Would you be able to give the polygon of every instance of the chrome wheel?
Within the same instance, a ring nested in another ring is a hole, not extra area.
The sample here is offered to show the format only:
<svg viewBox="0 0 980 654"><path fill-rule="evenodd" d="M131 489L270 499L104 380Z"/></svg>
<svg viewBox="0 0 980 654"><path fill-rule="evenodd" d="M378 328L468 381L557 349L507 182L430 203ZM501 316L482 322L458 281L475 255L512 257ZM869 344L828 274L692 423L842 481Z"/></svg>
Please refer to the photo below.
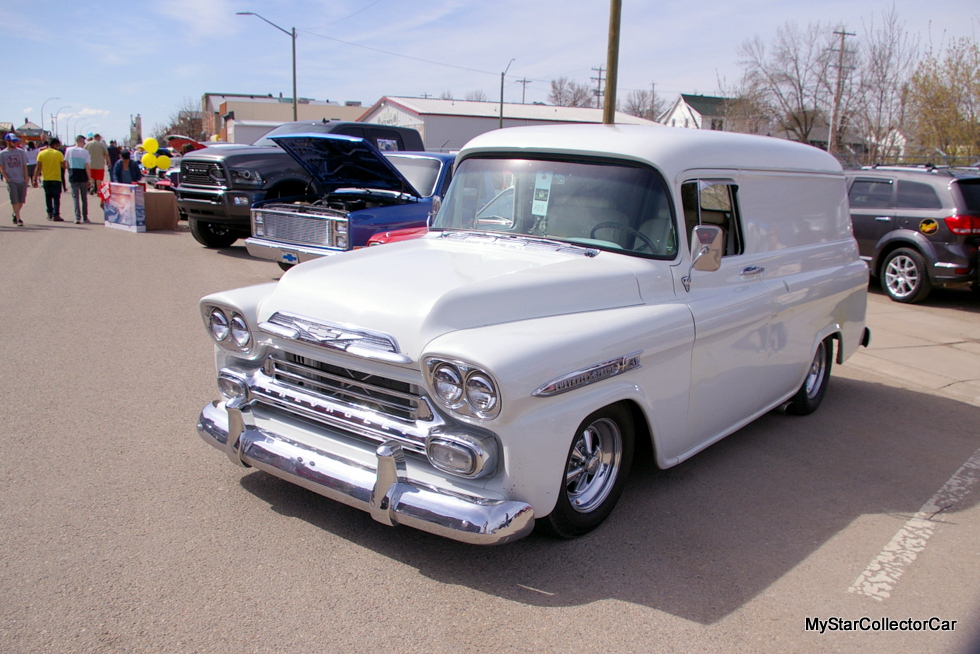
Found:
<svg viewBox="0 0 980 654"><path fill-rule="evenodd" d="M821 390L827 367L826 347L825 342L821 342L818 347L803 386L809 399L814 399Z"/></svg>
<svg viewBox="0 0 980 654"><path fill-rule="evenodd" d="M885 269L885 282L887 289L892 296L898 298L905 298L914 293L920 281L921 273L915 261L907 255L899 255L890 259Z"/></svg>
<svg viewBox="0 0 980 654"><path fill-rule="evenodd" d="M622 435L617 424L608 418L601 418L590 424L578 434L572 448L568 461L565 478L565 485L567 497L572 509L580 513L589 513L604 502L612 490L619 474L623 447Z"/></svg>

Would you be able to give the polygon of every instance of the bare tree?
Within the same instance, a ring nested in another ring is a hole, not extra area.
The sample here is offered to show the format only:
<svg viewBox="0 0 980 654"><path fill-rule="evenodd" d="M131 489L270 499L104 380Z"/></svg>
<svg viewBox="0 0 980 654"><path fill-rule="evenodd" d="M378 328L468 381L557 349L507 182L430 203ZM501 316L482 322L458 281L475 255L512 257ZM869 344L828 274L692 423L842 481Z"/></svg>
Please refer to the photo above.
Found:
<svg viewBox="0 0 980 654"><path fill-rule="evenodd" d="M831 31L817 23L801 29L791 22L777 29L776 40L770 48L758 37L744 43L740 50L740 63L744 71L744 84L747 96L768 114L768 118L788 137L803 142L809 142L813 131L829 108L832 95L829 71L832 46L828 37Z"/></svg>
<svg viewBox="0 0 980 654"><path fill-rule="evenodd" d="M636 89L631 91L619 108L624 113L649 120L656 121L659 117L667 108L667 104L666 100L655 94L654 90L648 91L641 89Z"/></svg>
<svg viewBox="0 0 980 654"><path fill-rule="evenodd" d="M157 123L150 132L157 138L172 134L188 136L194 139L203 139L203 124L200 103L189 98L184 98L176 109L170 113L165 123Z"/></svg>
<svg viewBox="0 0 980 654"><path fill-rule="evenodd" d="M560 106L579 107L593 107L593 91L589 86L577 83L564 77L551 80L551 89L549 95L549 102L554 105Z"/></svg>
<svg viewBox="0 0 980 654"><path fill-rule="evenodd" d="M452 91L448 91L441 92L439 99L444 100L454 100L453 94Z"/></svg>
<svg viewBox="0 0 980 654"><path fill-rule="evenodd" d="M856 129L867 141L866 163L896 159L900 153L900 141L904 138L907 127L908 92L910 80L918 59L918 42L909 36L893 4L890 10L882 12L880 24L876 25L873 17L865 26L863 40L860 47L859 85L853 123Z"/></svg>
<svg viewBox="0 0 980 654"><path fill-rule="evenodd" d="M489 100L487 94L481 89L467 92L465 96L465 100L469 101L482 102L488 102Z"/></svg>

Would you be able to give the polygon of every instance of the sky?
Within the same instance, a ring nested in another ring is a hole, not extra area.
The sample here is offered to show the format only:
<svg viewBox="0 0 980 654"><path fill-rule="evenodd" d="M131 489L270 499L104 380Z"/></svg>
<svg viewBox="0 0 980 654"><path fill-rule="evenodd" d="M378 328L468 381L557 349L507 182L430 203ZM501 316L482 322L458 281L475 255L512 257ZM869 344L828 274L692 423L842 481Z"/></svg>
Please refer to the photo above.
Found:
<svg viewBox="0 0 980 654"><path fill-rule="evenodd" d="M204 92L291 95L291 38L255 16L239 16L235 12L252 11L287 30L296 27L298 96L317 100L360 101L367 108L383 96L439 96L447 91L457 98L482 90L491 101L500 98L500 74L509 66L503 89L505 102L546 102L551 80L562 76L586 85L606 63L609 7L607 0L281 0L186 0L128 1L0 0L4 25L2 55L4 84L0 97L0 120L18 125L29 119L50 128L55 114L60 134L99 132L107 139L126 139L132 117L141 114L145 135L184 105L198 106ZM858 36L849 38L849 48L893 4L885 0L825 0L804 2L705 0L696 3L622 0L618 96L622 101L631 90L655 87L657 94L671 101L680 93L714 94L740 78L739 47L756 36L771 44L780 25L821 23L829 33L841 25ZM893 0L900 18L925 49L962 37L980 40L980 4L975 0Z"/></svg>

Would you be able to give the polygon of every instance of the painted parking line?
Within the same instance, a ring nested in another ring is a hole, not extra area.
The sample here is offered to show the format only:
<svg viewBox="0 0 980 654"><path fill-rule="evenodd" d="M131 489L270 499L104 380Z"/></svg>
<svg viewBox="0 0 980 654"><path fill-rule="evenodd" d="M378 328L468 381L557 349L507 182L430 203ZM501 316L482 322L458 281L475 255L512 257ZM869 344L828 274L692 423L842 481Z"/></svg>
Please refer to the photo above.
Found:
<svg viewBox="0 0 980 654"><path fill-rule="evenodd" d="M847 592L865 595L882 602L888 598L907 568L924 549L937 524L933 519L937 514L955 508L966 496L980 478L980 449L978 449L953 475L933 497L923 505L915 515L911 517L858 577Z"/></svg>

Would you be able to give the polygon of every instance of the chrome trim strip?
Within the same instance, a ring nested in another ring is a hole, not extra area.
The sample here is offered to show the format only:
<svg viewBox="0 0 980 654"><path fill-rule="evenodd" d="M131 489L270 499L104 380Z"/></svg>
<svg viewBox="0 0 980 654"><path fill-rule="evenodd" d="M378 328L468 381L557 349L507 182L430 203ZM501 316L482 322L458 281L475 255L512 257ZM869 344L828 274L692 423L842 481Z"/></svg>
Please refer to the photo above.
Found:
<svg viewBox="0 0 980 654"><path fill-rule="evenodd" d="M639 359L643 351L638 351L618 358L574 371L556 378L546 383L533 392L532 396L548 397L567 392L584 386L589 385L640 367Z"/></svg>
<svg viewBox="0 0 980 654"><path fill-rule="evenodd" d="M238 444L242 464L254 467L329 498L367 512L384 524L407 526L466 543L488 545L502 544L525 537L534 528L534 510L524 502L482 497L414 482L407 477L404 466L404 455L397 444L386 442L376 451L377 467L373 469L358 462L292 440L245 423L238 434L229 435L229 429L239 429L217 402L203 407L197 426L201 439L224 452L229 441Z"/></svg>
<svg viewBox="0 0 980 654"><path fill-rule="evenodd" d="M401 352L395 339L390 335L349 325L316 320L285 312L276 312L269 320L260 324L261 329L268 331L263 325L271 324L295 330L297 335L290 339L284 332L275 334L290 340L300 341L321 347L344 351L355 356L383 361L390 363L408 364L413 360Z"/></svg>
<svg viewBox="0 0 980 654"><path fill-rule="evenodd" d="M285 250L296 253L300 263L319 258L345 252L345 250L333 248L298 245L279 241L272 241L260 238L250 237L245 242L247 250L250 256L279 262L280 256L280 251Z"/></svg>

